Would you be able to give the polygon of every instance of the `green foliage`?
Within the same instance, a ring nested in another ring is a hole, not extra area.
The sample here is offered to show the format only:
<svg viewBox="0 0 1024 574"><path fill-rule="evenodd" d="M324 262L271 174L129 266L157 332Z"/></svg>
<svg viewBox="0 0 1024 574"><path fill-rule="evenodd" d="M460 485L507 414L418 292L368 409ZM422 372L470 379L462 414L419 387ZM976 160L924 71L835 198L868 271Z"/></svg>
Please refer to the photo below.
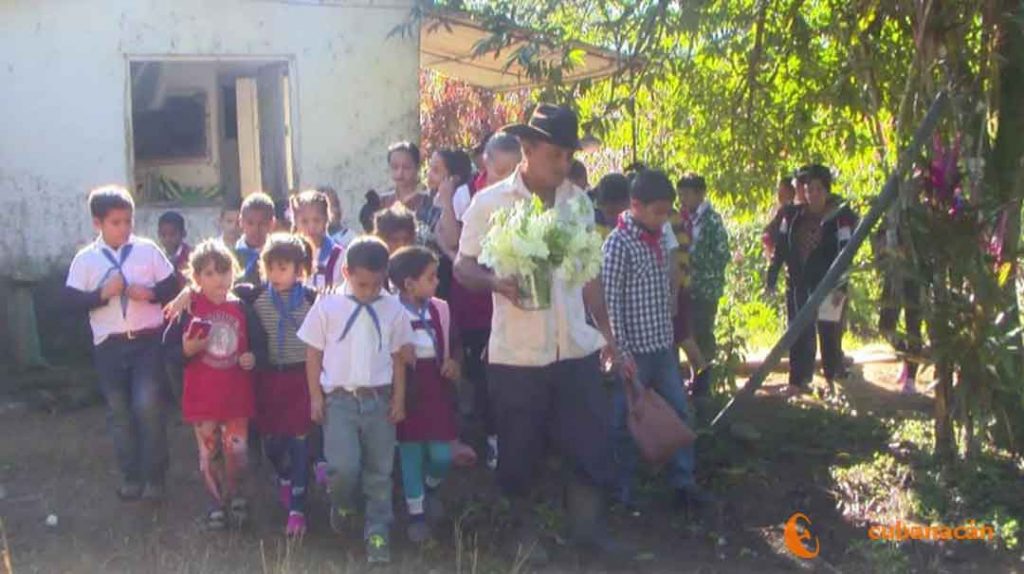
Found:
<svg viewBox="0 0 1024 574"><path fill-rule="evenodd" d="M214 202L221 196L222 191L219 185L210 186L191 186L182 184L170 178L160 176L160 200L183 205L194 205Z"/></svg>

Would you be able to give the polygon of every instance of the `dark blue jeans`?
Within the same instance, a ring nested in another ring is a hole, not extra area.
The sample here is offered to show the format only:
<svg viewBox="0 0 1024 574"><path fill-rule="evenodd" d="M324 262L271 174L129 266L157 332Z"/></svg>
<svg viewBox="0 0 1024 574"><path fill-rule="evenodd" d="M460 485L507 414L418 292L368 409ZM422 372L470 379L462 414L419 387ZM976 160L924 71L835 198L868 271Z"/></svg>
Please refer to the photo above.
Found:
<svg viewBox="0 0 1024 574"><path fill-rule="evenodd" d="M674 349L635 355L638 381L646 387L652 388L671 405L684 421L689 423L686 394L677 353ZM636 447L627 426L628 406L621 382L615 386L613 402L614 420L614 438L613 451L617 469L619 497L628 502L632 494L637 456ZM678 489L694 484L694 470L695 466L694 447L690 446L679 450L668 465L669 479L671 486Z"/></svg>
<svg viewBox="0 0 1024 574"><path fill-rule="evenodd" d="M289 481L291 485L291 499L289 511L305 513L305 504L309 478L309 448L306 436L299 436L265 435L263 439L265 452L281 481Z"/></svg>
<svg viewBox="0 0 1024 574"><path fill-rule="evenodd" d="M132 340L108 339L94 349L94 354L100 389L106 401L108 426L113 439L119 466L125 481L137 484L147 482L162 485L167 467L168 455L164 414L165 388L160 336L152 335Z"/></svg>

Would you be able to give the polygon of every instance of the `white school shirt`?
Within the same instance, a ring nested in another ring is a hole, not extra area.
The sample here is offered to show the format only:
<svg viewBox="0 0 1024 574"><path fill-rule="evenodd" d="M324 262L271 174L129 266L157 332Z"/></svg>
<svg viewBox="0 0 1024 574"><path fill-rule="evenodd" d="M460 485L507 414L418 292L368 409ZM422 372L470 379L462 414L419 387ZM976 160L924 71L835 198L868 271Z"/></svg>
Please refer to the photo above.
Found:
<svg viewBox="0 0 1024 574"><path fill-rule="evenodd" d="M345 339L340 339L351 314L359 307L347 297L350 292L347 287L343 291L319 296L296 335L308 345L323 352L323 364L320 384L325 394L341 387L351 391L361 387L378 387L392 384L394 367L392 355L412 342L412 329L404 307L396 296L384 294L371 305L379 317L381 334L379 338L369 313L363 308Z"/></svg>
<svg viewBox="0 0 1024 574"><path fill-rule="evenodd" d="M431 336L434 332L430 319L429 310L426 319L427 325L425 329L412 329L412 337L411 342L417 359L435 359L437 354L434 340ZM406 319L410 324L410 328L413 322L421 320L420 316L409 308L403 305L405 313Z"/></svg>
<svg viewBox="0 0 1024 574"><path fill-rule="evenodd" d="M494 293L491 335L488 350L490 364L537 367L545 366L560 360L583 358L597 352L606 344L601 333L588 324L581 287L569 287L556 272L552 282L552 304L548 310L528 311L520 309L503 296ZM465 214L459 250L463 256L478 258L482 249L481 244L489 229L491 215L499 209L523 200L530 200L532 195L523 182L517 169L511 176L476 194ZM586 198L585 192L566 179L556 190L554 209L563 208L567 203L580 197ZM588 209L580 223L590 227L594 225L593 209Z"/></svg>
<svg viewBox="0 0 1024 574"><path fill-rule="evenodd" d="M105 281L116 272L113 265L103 254L103 250L109 250L118 262L125 245L133 245L132 250L123 264L124 277L126 288L132 284L151 288L172 274L174 269L161 248L150 240L132 235L125 244L116 250L108 246L101 237L79 250L72 262L68 274L66 285L79 291L90 292L101 288ZM120 297L114 296L103 305L89 311L90 324L93 334L94 345L100 345L111 335L156 328L163 326L163 315L161 305L156 302L142 302L129 299L126 314L122 313Z"/></svg>
<svg viewBox="0 0 1024 574"><path fill-rule="evenodd" d="M463 184L453 193L452 205L456 220L462 222L466 211L471 203L472 197L468 185Z"/></svg>

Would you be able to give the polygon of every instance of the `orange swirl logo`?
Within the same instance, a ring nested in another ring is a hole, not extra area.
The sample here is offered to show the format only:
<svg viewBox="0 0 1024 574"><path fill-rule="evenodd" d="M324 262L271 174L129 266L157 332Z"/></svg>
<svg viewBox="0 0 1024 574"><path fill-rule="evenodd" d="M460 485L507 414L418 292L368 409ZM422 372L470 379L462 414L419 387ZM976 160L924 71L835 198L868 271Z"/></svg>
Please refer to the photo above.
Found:
<svg viewBox="0 0 1024 574"><path fill-rule="evenodd" d="M812 559L818 556L820 551L819 540L815 535L813 538L814 542L813 550L809 550L804 544L804 541L808 541L813 537L810 528L811 520L804 513L798 512L790 516L785 525L784 534L784 543L788 550L796 556L803 559ZM800 519L807 524L802 527L799 524Z"/></svg>

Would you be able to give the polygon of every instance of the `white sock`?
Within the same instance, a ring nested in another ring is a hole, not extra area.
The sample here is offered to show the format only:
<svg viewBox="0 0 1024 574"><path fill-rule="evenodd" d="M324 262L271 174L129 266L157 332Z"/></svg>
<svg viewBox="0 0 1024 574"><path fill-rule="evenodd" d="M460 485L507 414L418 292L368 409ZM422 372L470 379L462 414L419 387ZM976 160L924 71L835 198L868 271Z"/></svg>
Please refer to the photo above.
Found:
<svg viewBox="0 0 1024 574"><path fill-rule="evenodd" d="M428 475L425 479L425 484L427 488L431 490L435 489L439 487L442 481L441 479L435 478Z"/></svg>
<svg viewBox="0 0 1024 574"><path fill-rule="evenodd" d="M424 498L425 497L421 496L416 498L406 498L407 507L410 515L419 515L424 513Z"/></svg>

